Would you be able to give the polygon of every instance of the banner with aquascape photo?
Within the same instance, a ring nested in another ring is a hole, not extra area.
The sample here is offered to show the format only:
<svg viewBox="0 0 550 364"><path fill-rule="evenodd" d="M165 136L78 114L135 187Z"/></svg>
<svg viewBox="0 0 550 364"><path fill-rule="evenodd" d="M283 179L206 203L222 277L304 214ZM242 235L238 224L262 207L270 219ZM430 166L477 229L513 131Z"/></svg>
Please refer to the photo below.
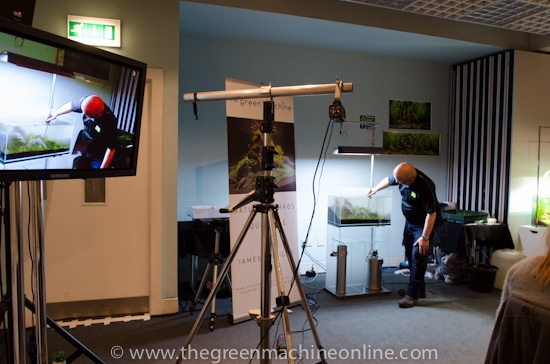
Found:
<svg viewBox="0 0 550 364"><path fill-rule="evenodd" d="M287 240L295 263L297 264L298 248L297 235L296 189L294 126L293 97L279 97L271 99L267 98L226 100L228 146L228 160L229 206L236 206L251 193L255 191L257 178L263 176L273 176L274 188L274 208L280 218L280 225ZM272 213L253 208L263 203L259 201L252 201L230 213L230 244L233 251L240 236L245 235L231 263L232 305L232 322L235 323L250 319L249 311L259 311L263 302L262 291L262 251L263 237L262 232L276 236L277 241L273 241L272 255L276 254L279 259L285 293L292 303L299 301L299 291L293 285L294 274L289 263L287 254L282 244L279 230L274 228ZM226 79L226 90L252 89L262 87L258 84L231 79ZM274 116L271 131L263 130L264 118L264 102L273 101ZM268 169L262 161L264 150L264 139L269 131L270 142L268 147L273 151L273 163ZM276 307L275 299L280 295L277 285L276 269L271 269L271 293L272 307ZM245 232L247 220L255 213L254 218ZM269 223L264 225L266 213Z"/></svg>

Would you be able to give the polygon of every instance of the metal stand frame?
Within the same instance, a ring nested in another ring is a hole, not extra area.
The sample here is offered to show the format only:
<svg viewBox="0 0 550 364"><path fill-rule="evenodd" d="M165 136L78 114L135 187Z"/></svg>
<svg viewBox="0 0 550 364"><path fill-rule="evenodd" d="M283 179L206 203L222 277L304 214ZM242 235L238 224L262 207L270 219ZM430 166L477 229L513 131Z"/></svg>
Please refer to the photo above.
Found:
<svg viewBox="0 0 550 364"><path fill-rule="evenodd" d="M220 235L222 228L219 222L214 221L215 227L214 226L215 234L215 245L214 250L210 256L198 289L189 311L194 312L195 307L198 303L205 285L209 277L210 270L212 269L212 282L215 287L218 280L218 268L223 267L223 258L219 252ZM215 327L216 313L216 299L214 296L211 306L210 327L210 331L213 331ZM230 288L231 286L231 282L227 274L224 279Z"/></svg>
<svg viewBox="0 0 550 364"><path fill-rule="evenodd" d="M278 249L277 231L278 232L293 273L294 280L300 296L315 341L320 354L321 363L326 363L325 356L305 294L298 275L298 269L292 257L292 253L278 214L278 206L274 203L274 190L276 186L272 174L274 149L271 145L271 137L274 112L274 103L267 100L264 104L263 142L262 163L263 175L256 178L255 189L234 206L221 212L232 212L253 201L261 202L254 206L220 274L223 278L227 275L229 267L238 251L257 213L261 213L261 288L262 302L259 315L255 318L260 328L260 363L269 363L271 359L270 340L270 330L275 320L272 314L271 283L272 259L274 264L279 295L276 299L276 304L281 312L287 352L293 354L290 326L287 308L291 301L285 292ZM187 338L183 350L187 350L198 330L207 309L220 287L222 280L218 280L208 296ZM288 363L294 363L293 355L288 355ZM182 363L186 355L182 355L176 363Z"/></svg>
<svg viewBox="0 0 550 364"><path fill-rule="evenodd" d="M27 360L25 310L26 308L35 314L36 322L36 363L45 364L49 362L47 347L47 329L48 325L67 341L76 348L75 352L66 359L69 364L82 354L88 357L95 364L105 364L103 361L53 320L46 315L46 306L44 264L44 251L43 186L42 181L30 181L29 196L30 201L28 214L29 225L34 225L26 231L36 234L28 237L32 244L33 256L33 273L32 278L35 294L32 301L25 297L24 281L23 248L22 233L23 229L22 188L20 180L15 189L15 196L18 203L15 206L16 225L18 234L16 239L12 239L11 231L10 182L4 182L0 184L1 193L3 197L2 204L2 223L5 248L5 254L6 264L3 273L6 279L7 289L0 307L0 313L3 317L8 313L8 324L7 333L12 343L12 350L6 349L9 363L25 364Z"/></svg>

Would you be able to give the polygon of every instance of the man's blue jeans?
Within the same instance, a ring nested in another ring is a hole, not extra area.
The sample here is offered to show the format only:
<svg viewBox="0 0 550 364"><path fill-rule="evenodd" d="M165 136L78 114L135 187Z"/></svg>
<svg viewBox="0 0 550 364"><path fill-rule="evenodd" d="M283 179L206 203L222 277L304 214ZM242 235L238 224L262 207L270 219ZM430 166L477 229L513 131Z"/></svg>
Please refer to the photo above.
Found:
<svg viewBox="0 0 550 364"><path fill-rule="evenodd" d="M422 236L423 225L413 225L406 222L403 235L403 243L405 250L405 255L409 265L410 273L410 278L406 293L409 296L415 299L419 298L419 292L425 291L425 282L424 277L426 272L429 253L422 255L419 250L419 246L413 246L416 241Z"/></svg>

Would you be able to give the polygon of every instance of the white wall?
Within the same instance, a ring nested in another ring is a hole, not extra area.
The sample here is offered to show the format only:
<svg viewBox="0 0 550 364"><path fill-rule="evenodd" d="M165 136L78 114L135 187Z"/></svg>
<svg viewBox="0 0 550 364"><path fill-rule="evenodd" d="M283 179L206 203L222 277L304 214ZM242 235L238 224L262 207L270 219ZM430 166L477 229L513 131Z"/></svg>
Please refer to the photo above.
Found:
<svg viewBox="0 0 550 364"><path fill-rule="evenodd" d="M388 129L388 104L390 99L402 99L432 102L432 131L441 134L441 152L439 157L413 156L387 156L375 158L374 183L391 173L395 165L404 160L410 161L433 178L438 187L437 194L441 200L446 200L450 65L418 62L402 59L283 46L279 45L183 35L181 39L180 54L181 63L180 88L182 93L224 90L225 77L279 86L334 83L337 79L354 84L354 92L341 95L341 100L346 109L347 119L358 121L360 115L375 115L379 124L376 137L377 147L382 145L382 130ZM222 205L228 203L225 101L198 102L198 120L195 120L191 103L180 101L180 117L178 187L178 220L190 220L186 210L192 205ZM305 240L314 205L312 191L313 177L328 122L328 107L333 101L333 95L295 97L295 125L298 221L298 245ZM316 211L308 241L312 245L307 252L320 261L326 261L327 203L329 190L339 187L368 187L370 183L370 159L366 157L351 157L333 156L329 151L317 189L318 195ZM392 214L393 223L384 257L393 256L402 261L401 233L404 222L400 209L400 197L395 189ZM370 135L354 133L341 134L336 126L328 148L331 152L335 145L370 145ZM304 257L304 266L310 269L309 257Z"/></svg>

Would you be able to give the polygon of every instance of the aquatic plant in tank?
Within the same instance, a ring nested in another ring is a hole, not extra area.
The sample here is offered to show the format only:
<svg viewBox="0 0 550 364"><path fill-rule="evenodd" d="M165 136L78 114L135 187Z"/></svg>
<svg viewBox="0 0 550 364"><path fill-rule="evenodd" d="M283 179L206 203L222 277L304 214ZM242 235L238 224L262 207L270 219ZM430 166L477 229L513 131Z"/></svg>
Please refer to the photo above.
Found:
<svg viewBox="0 0 550 364"><path fill-rule="evenodd" d="M533 206L533 218L535 226L550 226L550 197L541 197L535 196Z"/></svg>

